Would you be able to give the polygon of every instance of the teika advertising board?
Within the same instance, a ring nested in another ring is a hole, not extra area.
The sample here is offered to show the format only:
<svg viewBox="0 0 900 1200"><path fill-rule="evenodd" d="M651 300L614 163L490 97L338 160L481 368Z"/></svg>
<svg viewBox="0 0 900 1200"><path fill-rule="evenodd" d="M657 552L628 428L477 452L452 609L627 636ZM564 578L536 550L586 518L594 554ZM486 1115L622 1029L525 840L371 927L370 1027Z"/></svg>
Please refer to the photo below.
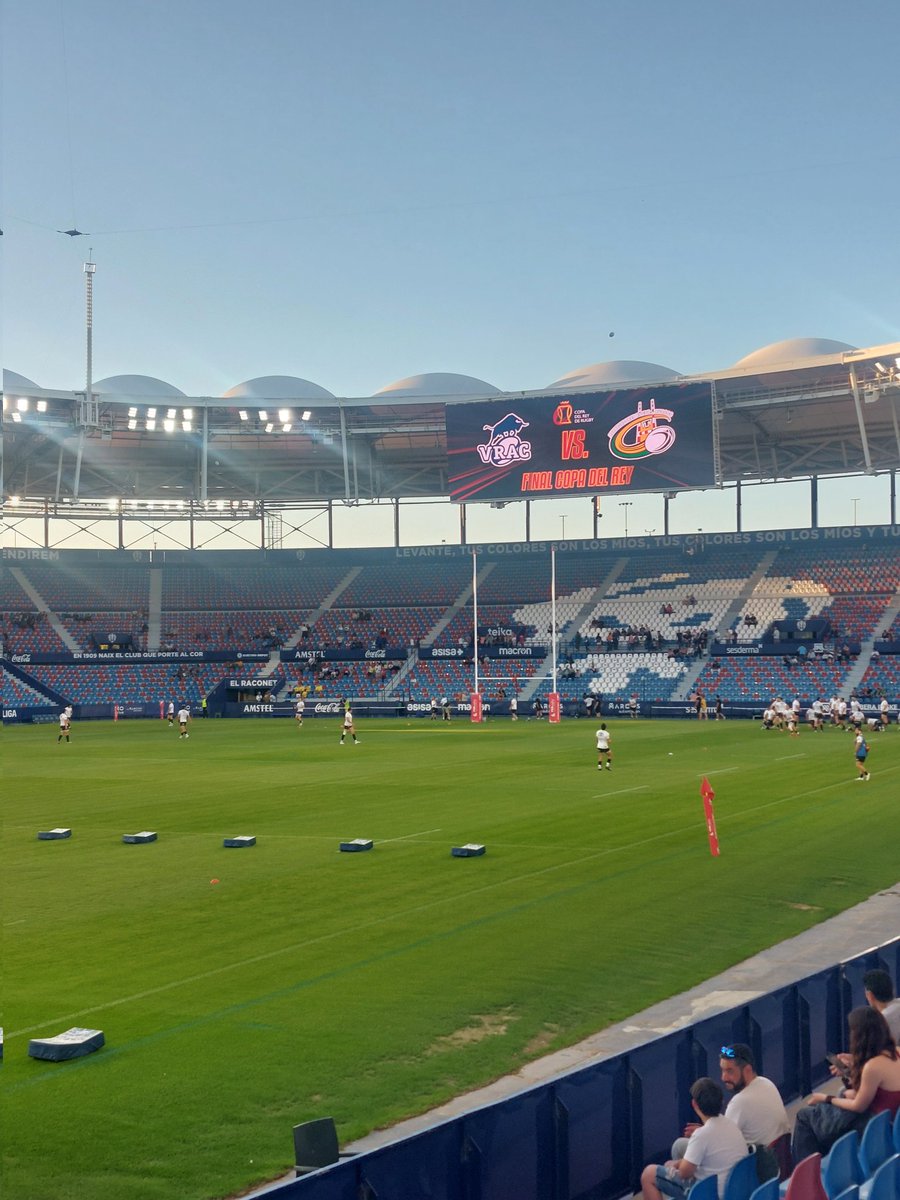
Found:
<svg viewBox="0 0 900 1200"><path fill-rule="evenodd" d="M470 404L448 405L446 415L450 492L453 501L508 500L609 492L657 492L716 486L717 480L713 431L714 411L712 384L706 381L575 394L517 398L504 397Z"/></svg>

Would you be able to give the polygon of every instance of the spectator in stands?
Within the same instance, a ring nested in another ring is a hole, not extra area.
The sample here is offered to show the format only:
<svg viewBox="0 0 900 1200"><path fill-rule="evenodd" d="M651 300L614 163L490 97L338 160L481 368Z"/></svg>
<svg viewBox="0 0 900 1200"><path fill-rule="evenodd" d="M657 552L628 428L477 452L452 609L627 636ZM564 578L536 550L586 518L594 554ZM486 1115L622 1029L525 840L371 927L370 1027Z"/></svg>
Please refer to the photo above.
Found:
<svg viewBox="0 0 900 1200"><path fill-rule="evenodd" d="M816 1091L809 1098L807 1105L797 1113L792 1142L794 1161L798 1163L812 1153L826 1154L841 1136L851 1130L862 1130L869 1117L888 1110L893 1116L900 1108L900 1060L897 1056L897 1047L883 1014L873 1007L859 1007L851 1011L848 1020L850 1046L847 1057L849 1085L839 1097Z"/></svg>
<svg viewBox="0 0 900 1200"><path fill-rule="evenodd" d="M747 1145L742 1132L732 1120L722 1114L723 1094L721 1087L711 1078L703 1077L694 1082L690 1089L692 1107L699 1119L699 1124L688 1140L683 1156L661 1165L651 1164L644 1168L641 1177L641 1187L644 1200L661 1200L663 1195L679 1198L685 1196L693 1184L713 1175L718 1177L718 1194L722 1196L726 1176L732 1167L747 1154Z"/></svg>
<svg viewBox="0 0 900 1200"><path fill-rule="evenodd" d="M900 1000L896 999L892 980L888 972L880 969L867 971L863 978L866 1000L869 1005L881 1013L887 1023L895 1042L900 1042Z"/></svg>
<svg viewBox="0 0 900 1200"><path fill-rule="evenodd" d="M736 1043L731 1046L722 1046L720 1054L720 1071L723 1088L732 1094L724 1115L735 1123L741 1131L747 1144L755 1147L761 1158L757 1165L761 1168L765 1159L766 1177L773 1177L779 1170L778 1154L780 1139L786 1139L781 1145L787 1146L787 1135L790 1131L790 1121L778 1089L772 1081L756 1073L752 1051L748 1045ZM700 1127L694 1123L685 1127L683 1138L676 1140L672 1148L672 1158L683 1157L689 1137Z"/></svg>

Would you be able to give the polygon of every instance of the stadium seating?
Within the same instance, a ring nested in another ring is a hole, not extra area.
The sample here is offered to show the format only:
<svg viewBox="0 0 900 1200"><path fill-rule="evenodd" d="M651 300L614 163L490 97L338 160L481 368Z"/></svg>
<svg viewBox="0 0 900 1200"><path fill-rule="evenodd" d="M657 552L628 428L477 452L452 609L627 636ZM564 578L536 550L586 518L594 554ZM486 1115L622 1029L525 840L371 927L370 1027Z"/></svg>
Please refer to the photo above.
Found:
<svg viewBox="0 0 900 1200"><path fill-rule="evenodd" d="M893 1150L890 1113L883 1111L869 1119L860 1138L859 1153L859 1162L864 1179L871 1179L880 1166L891 1157Z"/></svg>
<svg viewBox="0 0 900 1200"><path fill-rule="evenodd" d="M824 1186L830 1200L837 1200L838 1196L852 1186L858 1186L863 1180L863 1174L859 1160L859 1135L855 1130L851 1130L838 1139L822 1161L822 1173Z"/></svg>
<svg viewBox="0 0 900 1200"><path fill-rule="evenodd" d="M821 1154L814 1153L801 1161L795 1168L790 1177L785 1194L786 1200L827 1200L821 1175Z"/></svg>
<svg viewBox="0 0 900 1200"><path fill-rule="evenodd" d="M80 650L92 650L105 632L128 633L135 648L266 652L299 640L299 645L360 647L469 644L473 634L471 557L361 553L359 564L307 554L293 562L253 554L245 566L217 559L137 561L125 555L120 564L23 560L21 566L0 572L0 598L7 598L0 628L5 654L71 651L52 626L57 619ZM889 553L869 557L858 548L813 543L773 548L739 545L646 548L633 553L562 551L555 556L558 689L566 701L579 700L586 692L612 699L672 700L703 649L703 641L730 626L739 635L761 637L776 618L828 617L848 641L863 639L883 630L885 611L900 577L900 559ZM508 549L503 553L477 552L479 629L512 629L489 640L548 647L553 611L550 555L537 559ZM705 661L695 686L706 695L763 703L776 694L808 702L843 692L853 663L808 658L793 666L774 656ZM467 696L474 682L471 663L422 661L410 673L404 689L411 698L428 699L433 692ZM550 656L545 660L484 660L479 673L486 695L525 689L534 675L550 676ZM900 697L900 661L886 655L871 662L857 691L863 698ZM73 675L105 702L131 683L129 694L156 689L156 679L120 674L101 687L100 676ZM338 679L362 697L384 694L386 682L358 663L341 669ZM51 608L52 619L38 610L20 578ZM150 592L162 598L151 618ZM742 620L751 612L757 623L751 629Z"/></svg>

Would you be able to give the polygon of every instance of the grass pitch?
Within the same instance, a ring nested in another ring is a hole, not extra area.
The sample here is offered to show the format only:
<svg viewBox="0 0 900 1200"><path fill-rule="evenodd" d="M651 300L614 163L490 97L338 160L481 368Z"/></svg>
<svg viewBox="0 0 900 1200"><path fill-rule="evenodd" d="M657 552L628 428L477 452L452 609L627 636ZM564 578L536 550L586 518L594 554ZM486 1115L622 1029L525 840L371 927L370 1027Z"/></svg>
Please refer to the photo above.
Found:
<svg viewBox="0 0 900 1200"><path fill-rule="evenodd" d="M855 783L851 736L831 730L794 739L747 722L612 722L615 769L597 772L592 723L360 722L360 745L340 745L334 720L195 721L185 743L162 721L76 724L71 745L57 745L52 725L4 730L3 1014L6 1036L2 1108L5 1200L170 1200L221 1197L291 1169L291 1124L319 1115L334 1115L343 1142L436 1104L677 992L897 881L895 828L900 762L898 730L871 738L871 782ZM74 1024L105 1030L107 1047L86 1059L55 1065L27 1058L28 1037L58 1033ZM722 856L710 857L698 787L705 773L713 784ZM450 847L470 840L487 844L484 858L452 859ZM371 853L339 854L339 840L373 837ZM147 829L159 831L153 845L122 845L121 835ZM38 829L72 826L70 841L38 842ZM253 849L224 850L223 836L256 834Z"/></svg>

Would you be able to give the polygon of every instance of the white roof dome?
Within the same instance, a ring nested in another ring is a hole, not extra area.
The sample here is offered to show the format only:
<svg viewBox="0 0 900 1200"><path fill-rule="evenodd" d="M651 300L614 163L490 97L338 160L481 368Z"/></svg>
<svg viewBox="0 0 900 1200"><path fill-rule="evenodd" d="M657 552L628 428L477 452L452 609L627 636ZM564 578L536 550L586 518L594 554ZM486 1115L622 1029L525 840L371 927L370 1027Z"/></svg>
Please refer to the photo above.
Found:
<svg viewBox="0 0 900 1200"><path fill-rule="evenodd" d="M25 377L13 371L3 368L2 377L2 382L3 392L6 394L14 393L20 391L27 391L33 388L38 388L39 385Z"/></svg>
<svg viewBox="0 0 900 1200"><path fill-rule="evenodd" d="M547 386L548 390L552 389L557 390L587 387L607 387L628 383L655 383L680 377L680 373L670 368L654 363L631 360L614 360L574 369Z"/></svg>
<svg viewBox="0 0 900 1200"><path fill-rule="evenodd" d="M153 377L142 375L116 375L95 382L92 386L94 391L104 394L120 394L128 396L161 398L168 397L184 397L185 393L168 382Z"/></svg>
<svg viewBox="0 0 900 1200"><path fill-rule="evenodd" d="M768 367L802 359L833 355L858 349L852 345L834 340L817 338L795 338L772 343L756 350L737 361L734 367Z"/></svg>
<svg viewBox="0 0 900 1200"><path fill-rule="evenodd" d="M272 375L254 378L238 384L223 393L223 398L234 399L265 399L302 400L334 399L334 394L311 381L298 377L282 375Z"/></svg>
<svg viewBox="0 0 900 1200"><path fill-rule="evenodd" d="M500 395L500 390L493 385L474 377L455 373L433 372L403 378L383 387L372 395L377 396L415 396L430 397L484 395Z"/></svg>

